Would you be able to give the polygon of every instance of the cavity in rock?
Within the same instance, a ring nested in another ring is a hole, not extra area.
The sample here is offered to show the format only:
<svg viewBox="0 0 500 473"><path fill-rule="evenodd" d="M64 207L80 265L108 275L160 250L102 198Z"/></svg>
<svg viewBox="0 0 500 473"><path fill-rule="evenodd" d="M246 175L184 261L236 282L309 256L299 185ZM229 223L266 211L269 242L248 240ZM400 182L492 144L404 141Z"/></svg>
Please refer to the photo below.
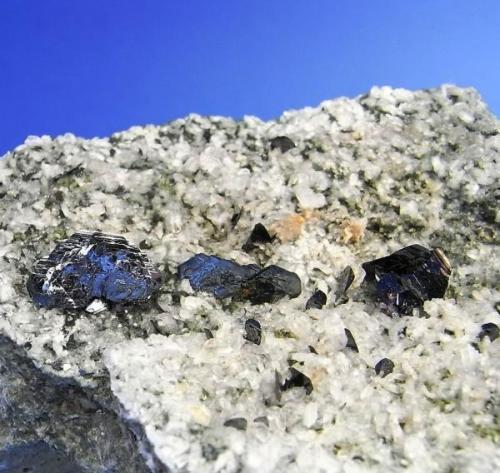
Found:
<svg viewBox="0 0 500 473"><path fill-rule="evenodd" d="M278 148L283 154L296 146L295 144L289 137L285 136L277 136L279 137L272 138L270 141L270 146L271 150L277 149Z"/></svg>
<svg viewBox="0 0 500 473"><path fill-rule="evenodd" d="M388 256L365 263L362 266L366 273L365 281L376 285L377 296L390 315L410 315L415 308L420 308L426 300L443 297L448 285L448 281L451 271L450 263L440 248L429 250L419 245L410 245Z"/></svg>

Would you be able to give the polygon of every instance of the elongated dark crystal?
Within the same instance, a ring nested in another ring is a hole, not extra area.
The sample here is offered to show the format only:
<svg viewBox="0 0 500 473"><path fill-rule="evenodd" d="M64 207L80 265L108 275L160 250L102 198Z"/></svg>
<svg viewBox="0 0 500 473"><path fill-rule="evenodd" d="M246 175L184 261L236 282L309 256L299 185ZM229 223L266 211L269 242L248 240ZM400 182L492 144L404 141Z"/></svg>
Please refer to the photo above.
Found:
<svg viewBox="0 0 500 473"><path fill-rule="evenodd" d="M197 254L179 266L178 275L180 279L189 279L192 289L212 293L217 299L232 297L238 300L248 300L254 304L258 304L266 302L273 302L287 295L292 298L298 296L301 291L301 281L296 274L274 265L263 268L253 264L249 265L240 265L232 261L204 254Z"/></svg>
<svg viewBox="0 0 500 473"><path fill-rule="evenodd" d="M351 285L354 280L354 272L350 266L346 266L339 276L337 280L337 288L335 292L335 304L339 305L348 301L346 294L347 290L349 289Z"/></svg>

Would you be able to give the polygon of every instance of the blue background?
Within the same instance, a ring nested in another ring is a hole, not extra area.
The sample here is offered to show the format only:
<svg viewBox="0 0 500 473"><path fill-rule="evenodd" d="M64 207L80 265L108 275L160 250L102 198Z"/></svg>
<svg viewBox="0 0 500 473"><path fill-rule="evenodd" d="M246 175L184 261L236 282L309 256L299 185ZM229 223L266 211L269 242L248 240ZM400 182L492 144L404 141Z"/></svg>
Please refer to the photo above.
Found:
<svg viewBox="0 0 500 473"><path fill-rule="evenodd" d="M24 141L27 135L74 133L83 137L104 136L137 124L162 123L192 112L240 117L246 114L272 119L288 108L299 108L342 95L353 96L366 92L373 84L412 88L433 87L447 82L476 87L496 114L500 114L500 0L417 0L267 1L71 0L0 0L0 155Z"/></svg>

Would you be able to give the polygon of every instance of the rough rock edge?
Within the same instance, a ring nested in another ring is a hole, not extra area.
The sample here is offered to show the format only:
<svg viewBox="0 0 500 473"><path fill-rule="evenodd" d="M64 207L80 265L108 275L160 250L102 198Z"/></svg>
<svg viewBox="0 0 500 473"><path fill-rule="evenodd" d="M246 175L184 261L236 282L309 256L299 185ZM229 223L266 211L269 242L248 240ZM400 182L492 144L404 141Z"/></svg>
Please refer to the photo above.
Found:
<svg viewBox="0 0 500 473"><path fill-rule="evenodd" d="M100 471L104 468L108 471L142 473L150 470L162 473L167 471L156 463L150 456L148 469L141 454L138 444L146 451L150 450L140 426L136 424L133 429L128 429L122 418L117 414L118 407L107 382L99 387L100 393L96 396L95 390L82 388L78 383L66 378L62 378L43 372L33 364L22 347L17 346L9 339L0 335L0 424L10 430L10 436L0 438L0 445L15 445L38 440L44 440L49 444L64 451L87 471L91 473ZM97 396L108 401L107 406L97 400Z"/></svg>

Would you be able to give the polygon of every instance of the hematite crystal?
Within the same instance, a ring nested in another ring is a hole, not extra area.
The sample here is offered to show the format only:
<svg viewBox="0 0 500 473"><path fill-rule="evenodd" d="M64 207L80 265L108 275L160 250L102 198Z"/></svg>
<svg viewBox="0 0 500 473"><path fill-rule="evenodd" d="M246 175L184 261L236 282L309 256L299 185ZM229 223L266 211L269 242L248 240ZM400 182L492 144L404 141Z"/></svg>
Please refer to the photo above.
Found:
<svg viewBox="0 0 500 473"><path fill-rule="evenodd" d="M387 358L383 358L378 362L377 363L374 368L377 375L381 375L381 377L384 377L388 375L393 372L394 368L394 364L391 360Z"/></svg>
<svg viewBox="0 0 500 473"><path fill-rule="evenodd" d="M451 271L450 263L440 248L429 250L419 245L411 245L388 256L365 263L362 266L366 273L365 282L375 282L378 297L387 309L390 315L403 314L411 314L413 309L421 307L426 300L444 297Z"/></svg>
<svg viewBox="0 0 500 473"><path fill-rule="evenodd" d="M325 293L324 292L320 290L316 290L308 300L306 303L306 310L312 308L322 309L324 305L325 305L327 301L327 297Z"/></svg>
<svg viewBox="0 0 500 473"><path fill-rule="evenodd" d="M350 266L346 266L339 276L337 280L337 288L335 292L335 305L339 305L348 301L347 295L345 295L354 280L354 272Z"/></svg>
<svg viewBox="0 0 500 473"><path fill-rule="evenodd" d="M262 336L262 332L261 325L257 320L253 319L247 319L245 323L245 334L244 338L249 341L255 344L260 345Z"/></svg>
<svg viewBox="0 0 500 473"><path fill-rule="evenodd" d="M500 330L498 326L496 324L492 323L486 323L481 326L481 331L479 334L480 341L481 340L486 337L488 337L492 343L494 341L500 336Z"/></svg>
<svg viewBox="0 0 500 473"><path fill-rule="evenodd" d="M359 352L359 350L356 342L350 330L346 328L344 329L347 340L346 347L356 352Z"/></svg>
<svg viewBox="0 0 500 473"><path fill-rule="evenodd" d="M313 385L311 379L301 372L296 369L292 367L288 370L290 371L290 375L285 381L281 387L282 392L292 388L301 387L305 389L307 395L311 394L313 390Z"/></svg>
<svg viewBox="0 0 500 473"><path fill-rule="evenodd" d="M58 243L55 248L48 256L37 261L29 277L27 284L28 291L36 304L49 308L87 308L95 299L117 303L136 303L146 301L160 287L161 274L154 270L146 256L138 249L130 245L125 238L96 232L81 232L74 234L69 238Z"/></svg>
<svg viewBox="0 0 500 473"><path fill-rule="evenodd" d="M212 293L218 299L231 297L242 300L248 300L254 304L269 302L274 302L286 295L292 298L301 294L301 282L298 276L294 273L273 265L263 268L253 264L249 265L240 265L234 262L217 257L204 254L197 254L179 266L178 275L180 279L188 278L193 289Z"/></svg>
<svg viewBox="0 0 500 473"><path fill-rule="evenodd" d="M271 236L265 226L258 222L254 227L250 235L245 243L242 247L243 251L249 252L253 250L256 246L256 244L263 243L270 243L276 238L273 236Z"/></svg>

